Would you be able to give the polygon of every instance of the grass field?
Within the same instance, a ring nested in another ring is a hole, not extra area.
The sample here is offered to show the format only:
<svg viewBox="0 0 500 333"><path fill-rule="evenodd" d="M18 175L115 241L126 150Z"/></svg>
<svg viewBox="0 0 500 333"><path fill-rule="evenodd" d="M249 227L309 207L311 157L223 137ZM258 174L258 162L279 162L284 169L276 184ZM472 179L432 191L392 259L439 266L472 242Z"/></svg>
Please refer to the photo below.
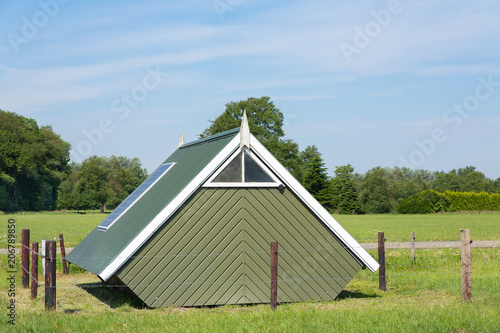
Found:
<svg viewBox="0 0 500 333"><path fill-rule="evenodd" d="M413 263L407 250L395 250L387 252L387 292L378 291L378 275L363 271L347 287L336 302L311 302L279 305L276 312L271 311L268 305L244 306L226 306L211 308L179 308L147 309L137 300L103 287L94 275L73 269L68 276L57 276L57 309L53 312L44 311L43 288L39 291L39 298L33 302L29 298L29 290L18 287L16 298L16 328L7 325L7 319L2 319L3 332L135 332L139 331L176 332L427 332L500 332L500 273L498 269L500 260L500 249L474 249L472 281L473 301L465 304L460 298L460 250L418 250L417 262ZM6 311L7 298L5 273L1 272L1 290L2 308ZM6 255L1 259L4 266Z"/></svg>
<svg viewBox="0 0 500 333"><path fill-rule="evenodd" d="M62 233L67 247L74 247L100 223L106 216L99 213L89 213L85 214L71 213L28 213L24 214L0 215L0 220L2 220L3 230L0 230L0 248L7 248L6 238L7 228L6 226L9 219L15 219L17 235L20 237L22 229L30 229L30 240L39 242L43 239L48 240L58 239L58 235Z"/></svg>
<svg viewBox="0 0 500 333"><path fill-rule="evenodd" d="M460 240L460 229L470 229L472 240L500 240L500 212L479 213L475 212L469 213L453 213L418 215L396 215L392 214L374 215L334 215L335 219L359 242L377 242L377 235L378 231L384 231L388 242L398 242L409 241L411 232L415 232L417 241L447 241ZM5 226L10 218L15 219L17 233L20 237L21 229L30 229L30 237L31 241L49 240L57 238L61 232L64 236L66 247L74 247L104 219L106 215L95 213L80 214L76 213L32 213L29 214L0 215L0 220L4 220ZM6 240L7 226L4 230L0 230L0 248L6 248Z"/></svg>
<svg viewBox="0 0 500 333"><path fill-rule="evenodd" d="M460 250L454 249L417 250L417 262L410 260L410 250L390 250L386 252L388 289L385 293L378 290L378 274L362 270L335 302L311 302L280 305L274 313L267 305L245 306L227 306L211 308L176 308L152 309L144 308L140 301L104 287L96 276L70 265L70 275L62 276L59 263L57 281L57 310L51 313L44 310L44 289L40 286L38 300L29 300L29 289L21 289L21 275L18 267L16 275L16 297L8 296L7 255L0 255L0 264L4 267L0 272L0 305L4 312L0 326L2 332L135 332L139 331L196 332L449 332L500 332L500 248L472 249L472 302L465 303L461 301L460 280ZM407 241L412 230L417 233L417 241L459 240L460 229L470 228L473 240L500 239L500 213L454 213L429 215L377 215L353 216L335 215L336 219L360 242L376 242L377 231L384 231L389 241ZM64 234L68 246L74 246L104 218L99 214L54 214L0 215L1 220L15 219L18 237L23 228L31 228L31 240L52 239L60 233ZM13 298L16 303L16 327L7 324L7 305ZM7 227L0 235L7 233ZM378 257L373 250L372 257Z"/></svg>
<svg viewBox="0 0 500 333"><path fill-rule="evenodd" d="M462 213L451 213L416 215L389 214L369 215L334 215L335 219L359 242L377 242L377 235L379 231L384 231L386 239L390 242L409 242L411 232L415 232L417 241L452 241L460 239L460 230L465 229L471 229L471 238L475 240L496 240L500 239L500 212L464 212Z"/></svg>

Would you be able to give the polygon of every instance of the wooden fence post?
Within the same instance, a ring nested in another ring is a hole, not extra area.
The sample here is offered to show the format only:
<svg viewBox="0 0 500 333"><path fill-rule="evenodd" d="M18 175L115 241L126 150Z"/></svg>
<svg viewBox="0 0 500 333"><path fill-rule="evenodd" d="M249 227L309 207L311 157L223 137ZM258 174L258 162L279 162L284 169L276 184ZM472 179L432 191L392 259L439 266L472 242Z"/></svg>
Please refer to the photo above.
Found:
<svg viewBox="0 0 500 333"><path fill-rule="evenodd" d="M59 234L59 238L61 253L63 270L63 274L68 274L68 270L67 263L65 259L65 247L64 243L63 234Z"/></svg>
<svg viewBox="0 0 500 333"><path fill-rule="evenodd" d="M415 260L416 262L415 245L415 233L413 232L411 232L411 256L414 262Z"/></svg>
<svg viewBox="0 0 500 333"><path fill-rule="evenodd" d="M278 277L277 272L278 266L277 268L278 258L278 242L274 242L270 244L271 246L270 255L271 253L271 306L272 310L276 310L277 304L277 281Z"/></svg>
<svg viewBox="0 0 500 333"><path fill-rule="evenodd" d="M45 308L48 310L56 310L56 242L54 241L46 241L45 264Z"/></svg>
<svg viewBox="0 0 500 333"><path fill-rule="evenodd" d="M29 274L30 270L29 257L30 247L29 249L30 230L28 229L22 229L21 239L22 247L21 251L22 255L21 257L22 275L22 287L24 288L28 288L29 286Z"/></svg>
<svg viewBox="0 0 500 333"><path fill-rule="evenodd" d="M470 229L465 229L461 231L461 241L462 245L461 252L461 271L462 293L462 300L467 302L471 300L471 250Z"/></svg>
<svg viewBox="0 0 500 333"><path fill-rule="evenodd" d="M42 240L41 251L42 258L42 262L43 276L45 276L45 261L46 245L46 240Z"/></svg>
<svg viewBox="0 0 500 333"><path fill-rule="evenodd" d="M37 298L38 276L38 256L39 246L38 242L33 242L32 245L32 253L31 274L31 300L33 300Z"/></svg>
<svg viewBox="0 0 500 333"><path fill-rule="evenodd" d="M379 232L378 235L378 255L380 267L379 270L379 289L383 291L386 291L386 277L385 256L385 243L384 232Z"/></svg>

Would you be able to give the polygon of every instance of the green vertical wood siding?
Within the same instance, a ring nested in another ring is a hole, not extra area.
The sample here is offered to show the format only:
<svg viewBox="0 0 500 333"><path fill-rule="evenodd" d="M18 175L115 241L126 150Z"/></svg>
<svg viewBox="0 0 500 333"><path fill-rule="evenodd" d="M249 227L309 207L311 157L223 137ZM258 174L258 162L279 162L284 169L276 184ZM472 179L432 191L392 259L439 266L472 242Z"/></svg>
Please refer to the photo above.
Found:
<svg viewBox="0 0 500 333"><path fill-rule="evenodd" d="M286 189L283 194L276 188L260 188L230 189L202 188L166 223L151 237L117 273L118 277L149 306L156 307L173 305L190 306L229 304L269 303L270 294L270 243L276 240L279 244L278 269L278 302L317 300L333 300L361 268L359 264L301 202Z"/></svg>

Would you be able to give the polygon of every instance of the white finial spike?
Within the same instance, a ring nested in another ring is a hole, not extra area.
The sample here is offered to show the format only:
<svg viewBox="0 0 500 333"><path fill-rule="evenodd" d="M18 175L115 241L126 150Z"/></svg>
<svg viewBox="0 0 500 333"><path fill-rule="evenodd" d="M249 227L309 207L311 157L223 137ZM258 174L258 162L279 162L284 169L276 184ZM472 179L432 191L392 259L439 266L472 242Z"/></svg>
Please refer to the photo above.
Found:
<svg viewBox="0 0 500 333"><path fill-rule="evenodd" d="M240 129L240 145L241 147L245 146L250 147L250 133L246 110L244 110L242 121Z"/></svg>
<svg viewBox="0 0 500 333"><path fill-rule="evenodd" d="M183 133L181 130L181 134L178 145L178 148L185 144L184 135L183 137Z"/></svg>

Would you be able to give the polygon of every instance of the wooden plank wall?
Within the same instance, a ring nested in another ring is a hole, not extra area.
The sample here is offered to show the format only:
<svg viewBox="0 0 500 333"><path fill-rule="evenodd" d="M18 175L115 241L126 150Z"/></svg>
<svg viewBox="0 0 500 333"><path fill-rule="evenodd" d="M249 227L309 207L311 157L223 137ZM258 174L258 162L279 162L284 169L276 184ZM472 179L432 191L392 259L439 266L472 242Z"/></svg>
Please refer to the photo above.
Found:
<svg viewBox="0 0 500 333"><path fill-rule="evenodd" d="M362 268L316 218L287 189L283 194L275 188L219 189L205 188L199 190L135 255L118 273L118 277L149 306L158 307L171 305L186 306L229 304L269 303L270 287L269 244L275 241L279 243L279 265L278 302L285 302L315 300L333 300L354 275Z"/></svg>

